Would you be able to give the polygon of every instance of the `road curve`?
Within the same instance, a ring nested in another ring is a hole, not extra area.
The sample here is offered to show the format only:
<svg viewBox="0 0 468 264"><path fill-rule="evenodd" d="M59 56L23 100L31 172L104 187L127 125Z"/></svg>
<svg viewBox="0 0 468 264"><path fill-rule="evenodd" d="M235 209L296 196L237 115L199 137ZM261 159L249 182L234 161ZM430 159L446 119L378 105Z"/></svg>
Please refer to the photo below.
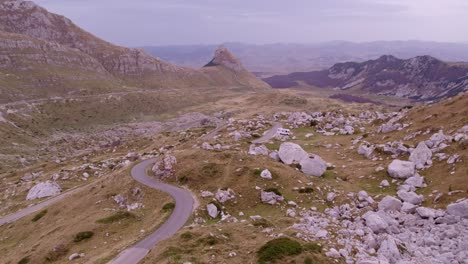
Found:
<svg viewBox="0 0 468 264"><path fill-rule="evenodd" d="M282 127L281 123L280 122L276 122L272 125L274 126L269 130L261 137L252 141L252 143L257 143L255 144L262 143L263 143L269 140L274 137L275 137L277 130Z"/></svg>
<svg viewBox="0 0 468 264"><path fill-rule="evenodd" d="M46 207L51 204L63 199L64 198L82 189L80 187L66 192L54 197L41 202L37 204L18 211L9 215L0 218L0 226L9 223L11 223L30 214L38 211Z"/></svg>
<svg viewBox="0 0 468 264"><path fill-rule="evenodd" d="M148 236L131 247L123 251L114 259L108 262L112 264L135 264L142 260L157 243L165 239L170 237L185 225L192 212L194 200L190 192L186 190L167 184L160 182L153 178L149 177L146 173L146 168L157 160L154 158L143 161L132 168L131 175L135 180L149 187L159 190L168 194L173 197L176 205L169 219L158 229L153 233Z"/></svg>

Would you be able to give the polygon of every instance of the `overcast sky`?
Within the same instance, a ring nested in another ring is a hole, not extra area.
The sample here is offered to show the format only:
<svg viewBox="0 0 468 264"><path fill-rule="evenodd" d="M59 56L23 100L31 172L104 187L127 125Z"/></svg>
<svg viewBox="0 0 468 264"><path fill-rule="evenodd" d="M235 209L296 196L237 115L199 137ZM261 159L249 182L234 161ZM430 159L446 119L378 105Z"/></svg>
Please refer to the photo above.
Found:
<svg viewBox="0 0 468 264"><path fill-rule="evenodd" d="M290 43L305 43L335 40L346 40L358 42L380 40L426 40L446 42L468 42L466 31L468 23L468 0L130 0L36 0L36 2L52 12L64 15L86 30L108 41L127 46L181 44L216 44L226 42L271 43L281 42Z"/></svg>

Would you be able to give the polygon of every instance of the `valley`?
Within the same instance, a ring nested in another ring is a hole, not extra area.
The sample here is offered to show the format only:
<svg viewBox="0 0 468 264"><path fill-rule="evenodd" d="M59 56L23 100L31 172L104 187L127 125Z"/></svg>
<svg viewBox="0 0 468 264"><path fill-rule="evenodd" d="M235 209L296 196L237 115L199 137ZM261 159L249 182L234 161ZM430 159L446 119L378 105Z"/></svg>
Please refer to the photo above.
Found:
<svg viewBox="0 0 468 264"><path fill-rule="evenodd" d="M390 48L379 48L382 43L355 44L336 42L314 46L277 44L258 46L232 44L210 46L210 57L205 57L207 46L164 48L162 52L185 66L173 64L150 54L161 50L128 48L105 41L84 30L65 17L51 12L31 1L0 0L0 264L63 263L129 264L144 263L355 263L360 264L465 263L468 258L468 93L468 69L465 62L447 62L419 52L411 41L403 43L385 42ZM464 45L426 44L427 49L453 58ZM282 55L267 57L270 51L309 52L300 60L281 59ZM327 58L312 65L306 61L318 56ZM383 51L393 51L403 59L387 55ZM186 50L181 56L176 50Z"/></svg>

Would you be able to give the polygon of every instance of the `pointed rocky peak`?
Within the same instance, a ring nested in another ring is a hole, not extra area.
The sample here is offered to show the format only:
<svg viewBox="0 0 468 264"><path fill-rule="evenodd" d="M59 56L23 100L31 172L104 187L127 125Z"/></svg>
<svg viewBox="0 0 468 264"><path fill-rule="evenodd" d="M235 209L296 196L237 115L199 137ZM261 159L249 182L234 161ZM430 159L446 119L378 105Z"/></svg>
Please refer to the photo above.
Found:
<svg viewBox="0 0 468 264"><path fill-rule="evenodd" d="M203 67L222 66L223 66L234 71L241 71L245 70L242 65L240 61L224 46L222 45L216 49L213 59L207 64Z"/></svg>

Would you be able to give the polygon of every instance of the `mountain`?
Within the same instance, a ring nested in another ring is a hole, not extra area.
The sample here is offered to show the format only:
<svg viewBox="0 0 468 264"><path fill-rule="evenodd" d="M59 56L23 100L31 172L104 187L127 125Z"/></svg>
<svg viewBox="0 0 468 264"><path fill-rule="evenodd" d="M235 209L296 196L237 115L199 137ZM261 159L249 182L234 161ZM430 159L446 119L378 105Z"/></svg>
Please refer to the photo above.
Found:
<svg viewBox="0 0 468 264"><path fill-rule="evenodd" d="M91 90L87 93L99 93L120 90L116 84L120 83L127 86L150 88L167 88L221 86L242 86L257 84L262 88L269 87L251 75L236 75L235 71L206 71L177 66L152 56L143 50L117 46L103 40L81 29L68 19L62 16L54 14L30 1L8 0L0 0L0 33L2 37L0 43L0 52L3 63L1 67L4 72L1 83L3 83L1 100L7 101L13 98L20 99L75 93L81 88ZM32 88L31 84L43 87L40 91ZM241 78L254 78L254 80Z"/></svg>
<svg viewBox="0 0 468 264"><path fill-rule="evenodd" d="M241 43L224 43L226 47L237 55L249 71L255 72L260 76L270 76L276 74L327 69L337 63L349 61L362 62L379 58L383 54L390 54L399 58L406 59L418 56L429 55L447 61L468 61L468 43L450 43L410 40L412 41L381 41L357 43L344 41L334 41L308 44L282 43L258 45ZM192 67L199 67L203 65L210 59L214 45L174 45L172 46L149 46L143 47L146 51L163 59L177 64Z"/></svg>
<svg viewBox="0 0 468 264"><path fill-rule="evenodd" d="M424 100L430 100L452 96L464 91L468 91L468 66L463 64L452 64L444 62L430 56L420 56L405 60L388 55L384 55L377 59L359 63L355 62L338 63L326 70L307 72L298 72L285 75L278 75L263 79L274 88L286 88L300 86L302 82L307 85L323 88L332 88L340 90L348 90L366 93Z"/></svg>

